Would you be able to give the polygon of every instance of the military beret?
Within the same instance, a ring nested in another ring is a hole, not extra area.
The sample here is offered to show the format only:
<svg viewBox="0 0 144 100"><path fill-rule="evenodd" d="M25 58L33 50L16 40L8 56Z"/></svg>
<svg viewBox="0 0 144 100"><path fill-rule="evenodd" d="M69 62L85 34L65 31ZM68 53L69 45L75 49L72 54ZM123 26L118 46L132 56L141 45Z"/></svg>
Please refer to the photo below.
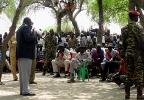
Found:
<svg viewBox="0 0 144 100"><path fill-rule="evenodd" d="M134 16L139 16L140 14L137 10L131 9L133 10L129 10L129 14L136 15Z"/></svg>

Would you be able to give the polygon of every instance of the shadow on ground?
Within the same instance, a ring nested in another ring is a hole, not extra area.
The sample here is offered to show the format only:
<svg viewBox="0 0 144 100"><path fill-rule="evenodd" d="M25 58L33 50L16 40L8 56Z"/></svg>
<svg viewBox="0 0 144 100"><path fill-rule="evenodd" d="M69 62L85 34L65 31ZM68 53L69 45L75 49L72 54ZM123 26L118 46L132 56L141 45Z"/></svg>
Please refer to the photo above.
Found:
<svg viewBox="0 0 144 100"><path fill-rule="evenodd" d="M98 78L96 79L90 79L90 81L81 82L77 82L72 84L67 83L67 79L65 78L56 79L49 76L43 76L39 73L37 73L36 76L36 81L39 83L36 85L30 85L32 91L36 93L36 96L30 97L24 97L19 95L19 85L18 81L16 82L12 81L8 81L12 78L11 75L12 74L5 74L3 77L5 84L5 85L0 86L0 100L124 100L124 90L119 88L116 84L112 83L106 83L108 82L101 83ZM136 93L135 89L132 89L132 91L131 100L135 100L136 95L134 94Z"/></svg>

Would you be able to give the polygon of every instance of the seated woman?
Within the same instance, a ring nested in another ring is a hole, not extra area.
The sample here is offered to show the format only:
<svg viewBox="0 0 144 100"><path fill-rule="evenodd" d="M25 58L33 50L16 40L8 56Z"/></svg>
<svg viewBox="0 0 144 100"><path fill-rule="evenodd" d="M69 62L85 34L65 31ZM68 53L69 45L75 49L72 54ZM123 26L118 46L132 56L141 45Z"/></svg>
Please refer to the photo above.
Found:
<svg viewBox="0 0 144 100"><path fill-rule="evenodd" d="M90 61L91 61L91 56L86 52L86 48L84 47L80 47L79 49L80 53L79 51L78 54L77 54L75 59L72 59L72 60L70 64L70 80L68 80L68 83L71 83L75 82L74 77L74 72L77 72L78 65L83 61L85 60Z"/></svg>

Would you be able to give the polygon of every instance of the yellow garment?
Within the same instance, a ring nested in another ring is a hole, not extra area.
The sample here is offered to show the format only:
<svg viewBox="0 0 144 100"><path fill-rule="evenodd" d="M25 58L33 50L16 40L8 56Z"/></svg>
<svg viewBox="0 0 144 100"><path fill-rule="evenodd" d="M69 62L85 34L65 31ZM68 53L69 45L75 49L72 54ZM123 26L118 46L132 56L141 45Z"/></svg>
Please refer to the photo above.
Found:
<svg viewBox="0 0 144 100"><path fill-rule="evenodd" d="M10 61L11 67L11 71L13 75L14 80L17 79L16 70L16 39L15 35L13 36L12 37L9 41L8 44L10 52Z"/></svg>

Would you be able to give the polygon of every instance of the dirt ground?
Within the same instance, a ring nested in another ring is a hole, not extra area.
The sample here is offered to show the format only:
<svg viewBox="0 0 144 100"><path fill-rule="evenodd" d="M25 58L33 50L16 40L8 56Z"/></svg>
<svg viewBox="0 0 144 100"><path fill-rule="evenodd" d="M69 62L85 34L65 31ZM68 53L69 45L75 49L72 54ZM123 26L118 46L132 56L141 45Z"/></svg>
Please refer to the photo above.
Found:
<svg viewBox="0 0 144 100"><path fill-rule="evenodd" d="M36 77L35 81L39 84L34 85L30 85L31 89L32 92L36 93L36 96L27 97L21 96L19 94L19 82L17 81L12 81L12 74L3 74L3 76L2 81L6 84L4 85L0 85L0 100L124 100L124 90L119 88L115 83L109 82L99 82L99 80L98 78L87 80L85 80L85 82L78 81L78 82L70 84L71 83L67 83L68 78L53 78L53 77L49 75L44 76L43 77L41 73L36 73ZM132 89L131 92L131 100L136 100L136 89Z"/></svg>

